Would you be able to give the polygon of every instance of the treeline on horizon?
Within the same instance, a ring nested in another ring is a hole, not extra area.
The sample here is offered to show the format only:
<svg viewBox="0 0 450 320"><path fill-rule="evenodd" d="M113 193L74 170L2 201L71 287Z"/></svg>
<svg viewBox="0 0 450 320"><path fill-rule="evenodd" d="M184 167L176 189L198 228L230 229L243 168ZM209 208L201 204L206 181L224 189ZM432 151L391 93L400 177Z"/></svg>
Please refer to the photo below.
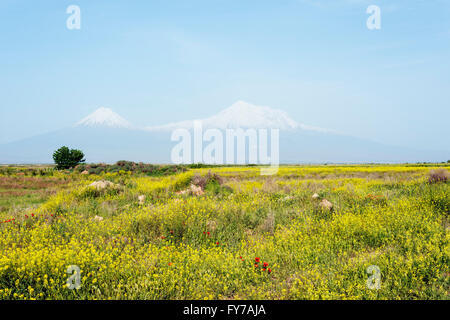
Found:
<svg viewBox="0 0 450 320"><path fill-rule="evenodd" d="M11 164L7 165L0 165L0 175L13 175L19 173L28 176L52 176L55 171L70 173L98 174L105 173L127 173L140 174L150 176L166 176L184 172L190 169L212 168L223 167L255 167L261 165L253 164L206 164L202 163L173 165L175 164L153 164L121 160L114 164L98 163L86 163L80 164L71 169L57 170L54 165L37 165L29 164L15 165ZM344 165L349 167L366 166L382 166L387 164L378 163L343 164L341 163L330 163L312 164L280 164L280 166L309 166L313 165L322 166ZM387 165L394 166L418 167L439 166L446 166L450 164L450 160L438 163L430 162L389 164Z"/></svg>

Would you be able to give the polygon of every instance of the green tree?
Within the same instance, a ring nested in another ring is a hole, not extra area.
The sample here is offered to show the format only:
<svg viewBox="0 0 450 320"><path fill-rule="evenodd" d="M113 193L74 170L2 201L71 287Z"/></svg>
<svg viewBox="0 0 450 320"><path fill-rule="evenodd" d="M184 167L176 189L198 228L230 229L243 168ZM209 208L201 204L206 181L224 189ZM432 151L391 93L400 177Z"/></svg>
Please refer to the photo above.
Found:
<svg viewBox="0 0 450 320"><path fill-rule="evenodd" d="M72 168L79 164L80 163L85 162L84 155L82 151L74 149L69 149L68 147L64 146L56 150L53 154L53 158L57 169L67 169Z"/></svg>

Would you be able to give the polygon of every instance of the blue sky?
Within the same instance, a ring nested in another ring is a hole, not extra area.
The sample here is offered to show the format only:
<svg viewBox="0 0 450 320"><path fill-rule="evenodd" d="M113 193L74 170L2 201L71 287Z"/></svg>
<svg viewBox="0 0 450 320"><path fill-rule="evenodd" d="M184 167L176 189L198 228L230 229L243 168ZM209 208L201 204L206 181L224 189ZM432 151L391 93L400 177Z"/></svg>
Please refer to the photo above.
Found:
<svg viewBox="0 0 450 320"><path fill-rule="evenodd" d="M271 0L145 1L61 0L35 1L1 0L0 5L0 142L6 142L69 126L101 106L109 107L135 124L150 125L211 116L238 100L285 110L296 121L390 144L450 151L450 1L444 0ZM66 8L73 4L81 8L81 30L66 29ZM381 7L381 30L367 30L367 7L373 4Z"/></svg>

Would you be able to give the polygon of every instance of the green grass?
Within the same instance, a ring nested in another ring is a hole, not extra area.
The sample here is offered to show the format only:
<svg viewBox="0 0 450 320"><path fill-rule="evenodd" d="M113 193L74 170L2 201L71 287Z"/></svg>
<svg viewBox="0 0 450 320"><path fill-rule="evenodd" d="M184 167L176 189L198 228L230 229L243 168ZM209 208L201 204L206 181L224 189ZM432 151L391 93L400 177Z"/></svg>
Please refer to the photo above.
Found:
<svg viewBox="0 0 450 320"><path fill-rule="evenodd" d="M27 210L15 214L17 224L0 224L0 298L7 299L327 299L448 299L450 290L449 182L427 183L428 167L380 166L344 166L331 170L326 166L281 167L278 175L262 177L256 167L199 168L190 172L158 178L119 173L96 175L58 174L56 178L69 184L52 185L62 192L48 198L30 217ZM75 292L65 288L67 266L73 264L80 266L82 273L82 287ZM367 287L367 267L377 265L381 271L381 290L372 290ZM121 185L117 190L94 191L86 187L90 182L105 179ZM10 177L5 183L19 182L22 189L30 191L41 181ZM183 192L191 183L204 184L204 193L199 195ZM334 205L331 211L322 209L319 202L325 198ZM268 262L271 273L263 269L262 262ZM137 198L145 194L145 200L141 205ZM319 193L319 199L311 198L314 193ZM255 257L261 260L255 268Z"/></svg>

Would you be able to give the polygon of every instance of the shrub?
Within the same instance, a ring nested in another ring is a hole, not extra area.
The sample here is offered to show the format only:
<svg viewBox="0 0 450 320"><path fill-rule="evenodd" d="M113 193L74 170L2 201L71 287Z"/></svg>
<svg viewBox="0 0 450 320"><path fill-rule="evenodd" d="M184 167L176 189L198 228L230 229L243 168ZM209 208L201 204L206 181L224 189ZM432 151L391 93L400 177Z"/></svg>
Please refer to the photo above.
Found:
<svg viewBox="0 0 450 320"><path fill-rule="evenodd" d="M431 170L429 174L428 181L430 183L447 182L448 179L450 174L449 173L446 169L438 169L434 170Z"/></svg>
<svg viewBox="0 0 450 320"><path fill-rule="evenodd" d="M219 175L215 173L211 173L210 171L204 176L197 175L192 178L191 183L196 186L200 187L204 191L205 191L214 195L218 195L220 194L225 195L233 192L230 187L223 185L223 178Z"/></svg>
<svg viewBox="0 0 450 320"><path fill-rule="evenodd" d="M222 185L223 181L222 177L215 173L211 173L211 171L209 171L207 175L203 176L197 175L193 177L191 183L202 188L204 191L208 184L221 185Z"/></svg>
<svg viewBox="0 0 450 320"><path fill-rule="evenodd" d="M139 163L128 161L121 160L115 164L111 165L102 163L103 164L82 164L77 166L74 170L80 173L86 170L91 174L99 174L102 172L108 173L121 172L130 172L140 174L144 174L148 176L162 176L171 175L187 171L185 167L178 165L158 165Z"/></svg>

